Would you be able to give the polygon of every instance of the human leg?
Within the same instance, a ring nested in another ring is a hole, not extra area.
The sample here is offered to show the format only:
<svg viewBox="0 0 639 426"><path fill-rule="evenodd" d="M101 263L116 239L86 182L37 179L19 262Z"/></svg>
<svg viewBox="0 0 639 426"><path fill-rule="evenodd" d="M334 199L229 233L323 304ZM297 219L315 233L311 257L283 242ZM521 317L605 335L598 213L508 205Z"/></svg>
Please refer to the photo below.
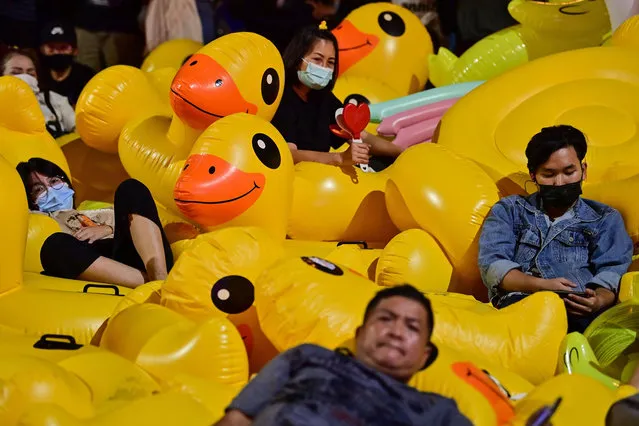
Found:
<svg viewBox="0 0 639 426"><path fill-rule="evenodd" d="M164 280L173 263L173 258L170 246L159 219L158 213L150 191L140 182L132 178L123 182L116 191L114 200L115 212L115 229L113 258L132 267L146 271L149 280Z"/></svg>
<svg viewBox="0 0 639 426"><path fill-rule="evenodd" d="M69 279L78 279L108 283L131 287L135 287L145 282L145 276L141 271L106 257L105 253L112 249L112 240L102 240L91 244L78 240L71 235L62 232L53 234L46 239L41 249L40 255L45 275Z"/></svg>

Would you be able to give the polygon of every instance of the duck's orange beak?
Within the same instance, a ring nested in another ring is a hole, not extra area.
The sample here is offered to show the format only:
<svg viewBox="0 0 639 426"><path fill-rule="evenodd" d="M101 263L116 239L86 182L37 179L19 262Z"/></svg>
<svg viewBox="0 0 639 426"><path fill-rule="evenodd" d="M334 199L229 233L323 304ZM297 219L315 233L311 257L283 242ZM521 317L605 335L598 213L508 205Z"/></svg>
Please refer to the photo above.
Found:
<svg viewBox="0 0 639 426"><path fill-rule="evenodd" d="M176 115L194 129L204 129L220 118L236 113L243 112L251 114L257 114L257 106L244 99L232 77L221 65L209 56L202 54L196 54L191 57L188 62L183 65L173 79L170 96L171 105Z"/></svg>
<svg viewBox="0 0 639 426"><path fill-rule="evenodd" d="M189 157L174 189L174 197L176 205L185 216L202 226L211 227L223 224L245 212L258 200L264 188L266 177L260 173L247 173L237 168L221 158L210 154L196 154Z"/></svg>
<svg viewBox="0 0 639 426"><path fill-rule="evenodd" d="M379 43L379 38L372 34L367 34L360 31L348 20L345 20L332 31L338 41L339 55L339 75L342 75L344 72L371 53Z"/></svg>

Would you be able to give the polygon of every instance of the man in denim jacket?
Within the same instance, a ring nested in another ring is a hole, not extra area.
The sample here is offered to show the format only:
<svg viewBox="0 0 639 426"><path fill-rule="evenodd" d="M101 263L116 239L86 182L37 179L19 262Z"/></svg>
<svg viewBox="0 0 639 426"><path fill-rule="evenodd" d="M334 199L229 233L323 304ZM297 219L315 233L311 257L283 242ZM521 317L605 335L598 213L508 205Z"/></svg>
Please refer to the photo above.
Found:
<svg viewBox="0 0 639 426"><path fill-rule="evenodd" d="M561 125L543 129L531 139L526 150L530 175L540 190L528 197L508 196L494 205L483 226L479 243L479 267L491 301L498 309L507 306L537 291L554 291L563 296L567 310L569 331L583 332L597 315L615 303L621 277L627 270L631 262L633 244L625 229L623 220L618 211L602 203L580 198L582 181L586 178L587 166L583 161L587 150L587 144L583 133L571 126Z"/></svg>

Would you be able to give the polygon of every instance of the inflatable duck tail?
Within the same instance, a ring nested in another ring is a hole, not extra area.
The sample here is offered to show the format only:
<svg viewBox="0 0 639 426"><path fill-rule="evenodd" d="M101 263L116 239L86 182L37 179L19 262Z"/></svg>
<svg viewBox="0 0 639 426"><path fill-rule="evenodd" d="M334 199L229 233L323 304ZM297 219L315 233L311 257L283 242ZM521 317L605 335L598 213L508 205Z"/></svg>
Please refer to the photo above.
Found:
<svg viewBox="0 0 639 426"><path fill-rule="evenodd" d="M137 118L154 115L172 115L166 101L161 99L157 91L149 80L147 74L136 68L122 65L118 65L106 69L97 74L84 88L76 106L76 128L82 139L89 146L103 152L112 153L118 153L118 141L120 134L126 123Z"/></svg>
<svg viewBox="0 0 639 426"><path fill-rule="evenodd" d="M437 87L448 85L453 81L452 74L455 64L459 60L457 56L445 47L440 47L437 54L429 56L429 78L432 84Z"/></svg>

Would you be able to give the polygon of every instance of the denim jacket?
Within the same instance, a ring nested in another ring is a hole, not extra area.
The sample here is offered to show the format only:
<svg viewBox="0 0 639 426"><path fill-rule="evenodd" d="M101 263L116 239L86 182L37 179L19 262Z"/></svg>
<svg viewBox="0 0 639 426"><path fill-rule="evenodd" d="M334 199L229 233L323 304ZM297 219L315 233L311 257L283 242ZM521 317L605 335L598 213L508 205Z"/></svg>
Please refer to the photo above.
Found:
<svg viewBox="0 0 639 426"><path fill-rule="evenodd" d="M617 210L596 201L580 198L572 208L572 215L550 227L545 213L538 208L538 192L527 197L517 196L506 197L494 205L482 228L479 244L479 267L484 284L488 287L490 301L506 293L498 288L506 274L513 269L518 269L525 273L547 279L564 277L578 285L578 291L584 291L587 285L604 287L617 293L621 277L627 270L632 260L633 244L625 229L623 219Z"/></svg>

